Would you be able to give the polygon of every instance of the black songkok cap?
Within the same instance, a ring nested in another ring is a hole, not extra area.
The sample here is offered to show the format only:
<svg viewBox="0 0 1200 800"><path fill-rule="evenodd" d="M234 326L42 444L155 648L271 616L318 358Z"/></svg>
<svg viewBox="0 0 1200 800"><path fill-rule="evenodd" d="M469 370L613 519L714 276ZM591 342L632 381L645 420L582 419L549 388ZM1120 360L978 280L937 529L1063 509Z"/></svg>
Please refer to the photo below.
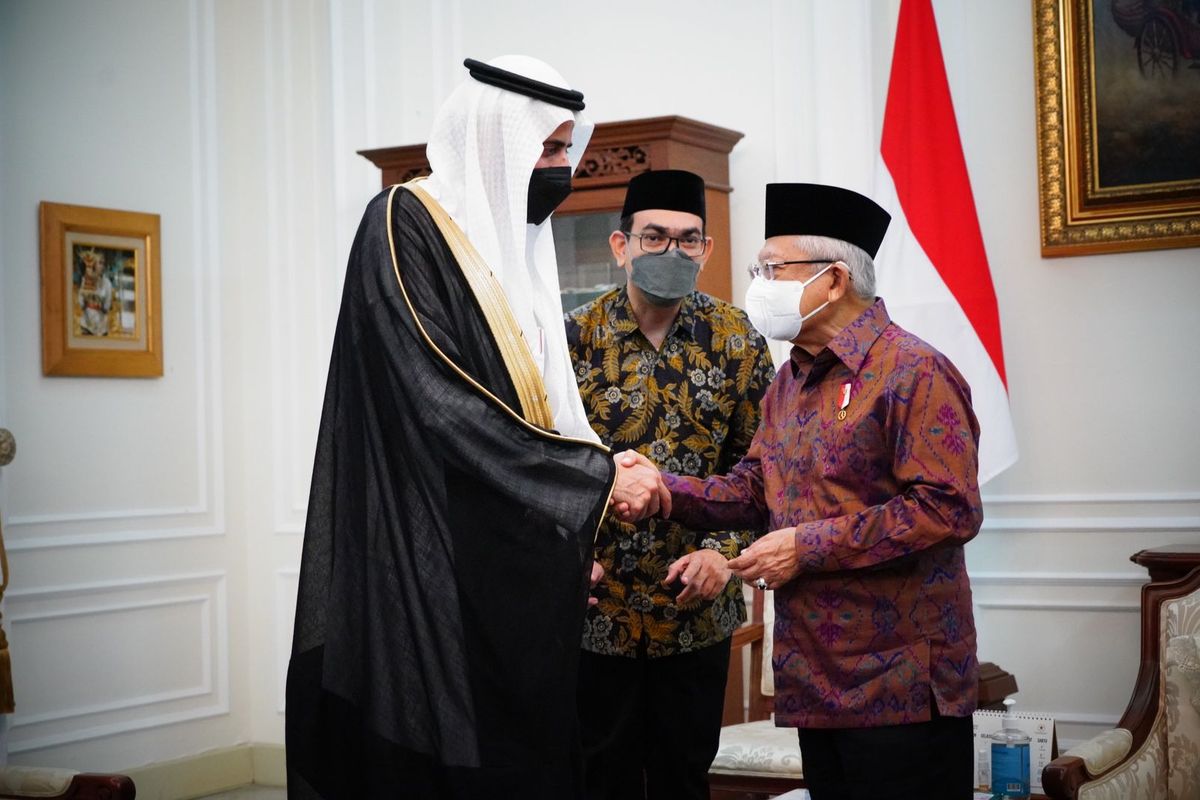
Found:
<svg viewBox="0 0 1200 800"><path fill-rule="evenodd" d="M546 102L553 105L575 111L579 111L585 109L584 96L580 91L567 89L540 81L469 58L463 62L470 72L471 77L480 82Z"/></svg>
<svg viewBox="0 0 1200 800"><path fill-rule="evenodd" d="M686 212L697 216L706 221L705 187L703 179L697 174L682 170L656 170L642 173L631 179L628 185L621 217L627 217L639 211L657 209Z"/></svg>
<svg viewBox="0 0 1200 800"><path fill-rule="evenodd" d="M850 190L834 186L803 183L775 183L766 185L766 211L765 238L787 235L815 235L841 240L857 246L874 258L883 239L891 219L890 214L869 198Z"/></svg>

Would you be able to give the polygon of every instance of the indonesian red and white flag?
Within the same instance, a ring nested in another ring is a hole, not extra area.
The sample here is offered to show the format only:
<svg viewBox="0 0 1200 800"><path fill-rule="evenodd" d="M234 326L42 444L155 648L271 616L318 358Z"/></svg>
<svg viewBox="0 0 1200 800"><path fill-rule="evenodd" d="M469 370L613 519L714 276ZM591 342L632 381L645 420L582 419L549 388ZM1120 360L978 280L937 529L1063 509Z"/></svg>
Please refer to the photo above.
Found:
<svg viewBox="0 0 1200 800"><path fill-rule="evenodd" d="M878 292L896 323L933 345L953 362L970 384L974 409L980 423L979 478L981 485L1016 462L1018 453L1010 412L998 309L947 80L931 0L902 0L901 4L876 177L875 198L894 218L876 260Z"/></svg>

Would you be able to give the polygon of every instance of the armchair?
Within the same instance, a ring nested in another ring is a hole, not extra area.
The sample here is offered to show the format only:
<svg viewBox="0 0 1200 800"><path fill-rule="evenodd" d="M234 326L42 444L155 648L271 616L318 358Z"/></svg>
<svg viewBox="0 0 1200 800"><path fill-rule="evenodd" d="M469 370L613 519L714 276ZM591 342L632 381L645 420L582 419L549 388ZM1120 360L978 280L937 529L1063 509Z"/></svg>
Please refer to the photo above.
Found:
<svg viewBox="0 0 1200 800"><path fill-rule="evenodd" d="M1043 790L1052 800L1192 800L1200 796L1200 568L1181 578L1144 584L1141 599L1141 664L1131 699L1116 729L1105 732L1072 749L1047 765L1042 774Z"/></svg>

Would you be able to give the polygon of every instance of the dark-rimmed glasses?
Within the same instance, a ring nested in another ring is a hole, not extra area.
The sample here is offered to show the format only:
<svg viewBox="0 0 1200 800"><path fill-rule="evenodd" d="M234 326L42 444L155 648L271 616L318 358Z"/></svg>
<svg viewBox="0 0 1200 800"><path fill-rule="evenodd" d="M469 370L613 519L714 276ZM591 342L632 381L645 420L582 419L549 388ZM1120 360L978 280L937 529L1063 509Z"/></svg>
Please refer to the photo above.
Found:
<svg viewBox="0 0 1200 800"><path fill-rule="evenodd" d="M679 237L673 237L663 232L649 231L641 234L631 233L626 233L626 237L638 237L643 251L650 254L657 254L665 252L669 249L671 242L675 242L679 250L690 256L696 257L704 254L707 246L707 239L703 236L696 234L689 234Z"/></svg>

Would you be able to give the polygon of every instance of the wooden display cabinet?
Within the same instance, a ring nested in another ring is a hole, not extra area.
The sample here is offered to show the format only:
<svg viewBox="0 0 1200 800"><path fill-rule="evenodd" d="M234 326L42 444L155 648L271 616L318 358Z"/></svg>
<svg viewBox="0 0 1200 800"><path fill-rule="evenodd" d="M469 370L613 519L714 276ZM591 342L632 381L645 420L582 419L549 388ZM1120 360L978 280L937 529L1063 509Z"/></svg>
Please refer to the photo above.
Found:
<svg viewBox="0 0 1200 800"><path fill-rule="evenodd" d="M728 301L731 297L732 273L730 252L729 183L728 155L744 134L676 115L598 124L574 176L574 191L552 218L565 311L626 280L623 271L614 265L606 239L616 228L628 181L635 175L653 169L686 169L698 174L706 181L707 233L714 238L714 249L698 281L699 290ZM380 169L384 187L430 173L423 144L359 151Z"/></svg>

